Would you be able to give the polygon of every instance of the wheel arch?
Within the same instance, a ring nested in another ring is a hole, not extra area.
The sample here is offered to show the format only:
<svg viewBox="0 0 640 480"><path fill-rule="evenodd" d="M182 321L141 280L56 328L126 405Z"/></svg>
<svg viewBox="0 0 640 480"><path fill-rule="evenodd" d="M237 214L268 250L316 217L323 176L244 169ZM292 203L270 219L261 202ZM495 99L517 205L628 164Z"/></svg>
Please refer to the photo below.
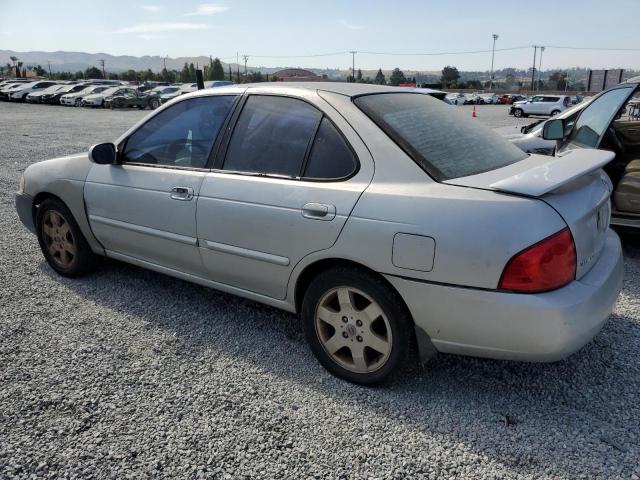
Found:
<svg viewBox="0 0 640 480"><path fill-rule="evenodd" d="M413 337L418 350L420 363L424 364L438 352L433 345L428 334L420 327L415 322L408 306L400 293L384 276L372 269L360 263L350 260L342 258L323 258L315 261L305 266L295 279L294 296L293 300L296 313L300 314L304 295L312 280L325 271L336 268L349 268L362 271L374 276L381 280L392 292L394 292L402 303L403 308L405 308L414 327L414 333Z"/></svg>

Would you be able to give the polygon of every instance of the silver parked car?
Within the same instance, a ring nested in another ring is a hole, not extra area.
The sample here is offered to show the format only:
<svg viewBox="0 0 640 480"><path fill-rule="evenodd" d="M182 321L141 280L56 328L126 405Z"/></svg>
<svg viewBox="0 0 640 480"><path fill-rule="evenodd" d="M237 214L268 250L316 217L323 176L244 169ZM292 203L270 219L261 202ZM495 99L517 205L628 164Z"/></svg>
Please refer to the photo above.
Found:
<svg viewBox="0 0 640 480"><path fill-rule="evenodd" d="M528 154L434 98L415 89L339 83L303 83L220 87L185 95L148 115L115 142L96 145L87 153L32 164L24 171L15 205L24 224L37 235L44 256L53 269L66 277L86 274L95 267L98 256L106 256L262 302L300 315L311 349L324 366L339 377L365 384L380 382L399 371L414 350L423 362L437 352L531 361L555 361L575 352L596 335L614 307L623 280L620 239L609 228L611 183L600 167L610 160L612 153L588 149L572 151L561 159Z"/></svg>

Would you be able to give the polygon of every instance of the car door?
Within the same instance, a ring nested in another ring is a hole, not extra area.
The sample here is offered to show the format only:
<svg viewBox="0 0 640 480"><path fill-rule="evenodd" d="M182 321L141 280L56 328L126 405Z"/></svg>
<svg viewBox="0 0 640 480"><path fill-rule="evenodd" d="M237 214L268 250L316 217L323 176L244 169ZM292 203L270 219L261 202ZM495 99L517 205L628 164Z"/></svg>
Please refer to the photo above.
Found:
<svg viewBox="0 0 640 480"><path fill-rule="evenodd" d="M350 126L333 110L331 116L319 108L330 107L314 92L308 94L304 99L255 93L247 96L226 140L224 149L216 160L216 168L205 177L198 200L197 224L200 249L204 265L211 280L270 297L285 299L288 280L295 265L307 254L332 247L358 198L371 180L373 168L368 152Z"/></svg>
<svg viewBox="0 0 640 480"><path fill-rule="evenodd" d="M561 143L558 148L558 152L574 148L598 148L607 131L622 110L624 106L636 90L636 84L627 84L604 92L597 97L585 107L577 118L566 140Z"/></svg>
<svg viewBox="0 0 640 480"><path fill-rule="evenodd" d="M115 165L94 165L86 180L84 192L86 207L92 231L110 256L126 260L134 259L197 275L202 273L202 265L197 246L196 225L196 213L197 197L203 180L208 172L206 168L210 153L223 123L237 96L219 95L192 98L179 102L153 115L118 146L119 163Z"/></svg>
<svg viewBox="0 0 640 480"><path fill-rule="evenodd" d="M526 112L530 114L540 114L544 113L544 108L545 106L543 101L543 97L539 96L534 96L531 100L527 107Z"/></svg>

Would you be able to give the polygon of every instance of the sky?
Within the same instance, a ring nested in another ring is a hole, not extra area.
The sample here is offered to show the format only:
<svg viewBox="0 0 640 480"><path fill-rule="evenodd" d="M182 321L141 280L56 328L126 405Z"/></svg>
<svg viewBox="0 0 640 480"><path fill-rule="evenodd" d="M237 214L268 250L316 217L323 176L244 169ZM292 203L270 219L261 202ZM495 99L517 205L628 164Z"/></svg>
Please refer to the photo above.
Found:
<svg viewBox="0 0 640 480"><path fill-rule="evenodd" d="M352 57L347 51L355 51L356 69L399 68L423 71L440 70L446 65L455 65L461 70L490 70L493 35L497 33L495 68L511 67L526 68L532 65L534 45L545 45L542 70L578 66L597 68L640 68L640 34L637 25L640 14L640 0L539 0L533 1L510 0L404 1L362 0L237 0L203 1L120 0L95 2L91 0L0 0L0 48L21 51L77 51L123 55L197 56L209 54L234 63L237 54L247 54L249 66L285 66L343 68L351 67ZM557 47L588 48L636 48L632 51L575 50ZM442 55L413 55L418 53L447 53ZM456 52L478 51L483 52L462 54ZM330 53L335 55L302 57Z"/></svg>

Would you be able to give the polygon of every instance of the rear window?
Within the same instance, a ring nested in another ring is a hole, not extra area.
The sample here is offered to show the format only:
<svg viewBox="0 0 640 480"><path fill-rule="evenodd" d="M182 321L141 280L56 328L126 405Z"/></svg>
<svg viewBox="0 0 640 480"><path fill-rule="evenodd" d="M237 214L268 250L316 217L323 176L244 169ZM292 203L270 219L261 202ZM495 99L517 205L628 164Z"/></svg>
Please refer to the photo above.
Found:
<svg viewBox="0 0 640 480"><path fill-rule="evenodd" d="M451 109L448 105L429 96L417 93L388 93L361 96L354 99L354 103L368 116L431 176L440 181L476 174L506 166L526 158L527 154L488 128L480 125L469 117Z"/></svg>

